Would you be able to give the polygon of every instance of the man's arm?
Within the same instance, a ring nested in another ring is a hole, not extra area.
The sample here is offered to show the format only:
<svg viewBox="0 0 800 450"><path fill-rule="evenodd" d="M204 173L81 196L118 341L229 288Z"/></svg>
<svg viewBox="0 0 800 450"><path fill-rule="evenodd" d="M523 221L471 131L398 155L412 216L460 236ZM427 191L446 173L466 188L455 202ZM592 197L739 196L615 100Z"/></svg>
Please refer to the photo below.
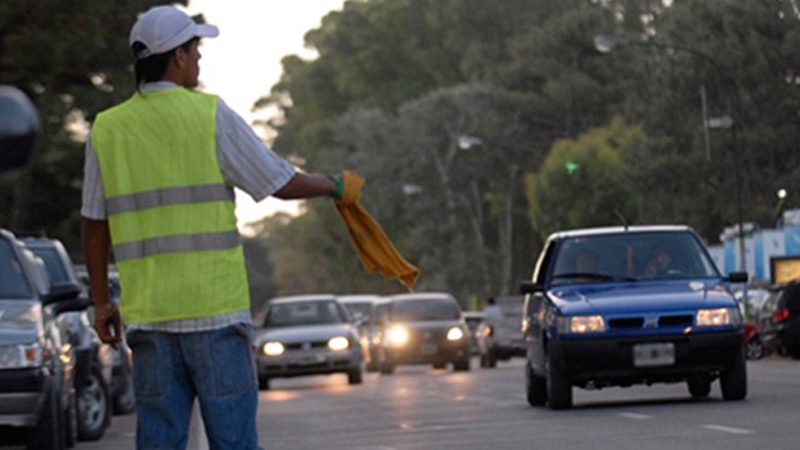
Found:
<svg viewBox="0 0 800 450"><path fill-rule="evenodd" d="M90 283L90 294L95 310L95 329L103 342L109 343L115 347L122 339L121 321L118 310L111 300L108 289L108 272L109 254L111 242L108 224L107 220L92 220L84 217L82 239L86 265Z"/></svg>
<svg viewBox="0 0 800 450"><path fill-rule="evenodd" d="M276 197L285 200L307 198L333 194L337 192L337 185L335 181L327 176L319 174L308 174L297 172L285 185L272 195Z"/></svg>

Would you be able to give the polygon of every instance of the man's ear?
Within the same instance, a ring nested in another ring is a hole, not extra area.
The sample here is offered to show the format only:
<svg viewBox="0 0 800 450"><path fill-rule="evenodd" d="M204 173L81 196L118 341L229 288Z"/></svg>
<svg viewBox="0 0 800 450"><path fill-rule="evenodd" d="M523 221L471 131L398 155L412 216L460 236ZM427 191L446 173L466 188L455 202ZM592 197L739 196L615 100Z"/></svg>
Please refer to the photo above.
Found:
<svg viewBox="0 0 800 450"><path fill-rule="evenodd" d="M172 57L172 61L177 68L183 68L187 61L188 56L186 52L182 47L178 47L174 52Z"/></svg>

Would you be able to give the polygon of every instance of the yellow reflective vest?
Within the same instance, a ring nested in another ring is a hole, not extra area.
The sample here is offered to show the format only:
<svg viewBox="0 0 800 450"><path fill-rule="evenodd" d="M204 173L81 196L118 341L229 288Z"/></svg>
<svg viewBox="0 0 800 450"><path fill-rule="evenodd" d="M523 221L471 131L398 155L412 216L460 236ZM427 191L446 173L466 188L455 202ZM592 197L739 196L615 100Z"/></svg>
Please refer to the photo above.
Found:
<svg viewBox="0 0 800 450"><path fill-rule="evenodd" d="M92 145L98 159L103 182L114 255L120 276L121 290L120 310L126 323L146 323L211 316L248 309L250 302L242 247L236 226L232 189L225 185L217 160L215 132L217 97L178 88L136 95L125 102L99 114L92 129Z"/></svg>

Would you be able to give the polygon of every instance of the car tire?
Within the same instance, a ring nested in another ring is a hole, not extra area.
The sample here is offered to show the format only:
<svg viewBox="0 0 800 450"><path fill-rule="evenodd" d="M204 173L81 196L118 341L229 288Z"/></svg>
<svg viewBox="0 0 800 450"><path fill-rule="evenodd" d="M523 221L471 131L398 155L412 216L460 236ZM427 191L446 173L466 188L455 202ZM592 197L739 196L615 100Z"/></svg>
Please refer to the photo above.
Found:
<svg viewBox="0 0 800 450"><path fill-rule="evenodd" d="M78 437L80 441L96 441L103 436L110 423L112 403L109 388L105 382L99 367L92 367L90 374L81 386L76 386Z"/></svg>
<svg viewBox="0 0 800 450"><path fill-rule="evenodd" d="M756 336L748 343L745 350L746 354L746 359L751 360L758 360L763 358L766 354L766 350L763 342L760 337Z"/></svg>
<svg viewBox="0 0 800 450"><path fill-rule="evenodd" d="M395 364L389 361L382 361L380 367L380 373L384 375L390 375L394 373L396 366Z"/></svg>
<svg viewBox="0 0 800 450"><path fill-rule="evenodd" d="M530 406L544 406L547 402L547 384L546 379L535 374L531 366L529 361L526 361L525 368L526 398Z"/></svg>
<svg viewBox="0 0 800 450"><path fill-rule="evenodd" d="M693 398L698 399L706 398L709 396L711 389L711 380L706 376L697 376L691 378L687 380L688 389L690 394Z"/></svg>
<svg viewBox="0 0 800 450"><path fill-rule="evenodd" d="M135 410L135 396L133 386L132 374L129 373L125 381L125 386L120 394L113 397L113 415L127 415L133 413Z"/></svg>
<svg viewBox="0 0 800 450"><path fill-rule="evenodd" d="M258 375L258 386L259 390L270 390L270 378L266 376L262 375Z"/></svg>
<svg viewBox="0 0 800 450"><path fill-rule="evenodd" d="M459 372L466 372L470 371L470 360L469 356L468 356L464 358L453 362L453 367L454 371Z"/></svg>
<svg viewBox="0 0 800 450"><path fill-rule="evenodd" d="M433 366L434 369L445 369L446 367L446 363L434 363Z"/></svg>
<svg viewBox="0 0 800 450"><path fill-rule="evenodd" d="M65 447L65 437L63 429L60 391L56 385L52 384L47 396L38 424L33 433L32 441L27 448L30 450L63 450Z"/></svg>
<svg viewBox="0 0 800 450"><path fill-rule="evenodd" d="M546 389L549 407L554 410L567 409L571 408L572 404L572 387L568 379L560 368L552 353L548 352L546 359Z"/></svg>
<svg viewBox="0 0 800 450"><path fill-rule="evenodd" d="M495 368L497 364L497 358L495 353L493 350L489 350L487 354L487 367L491 368Z"/></svg>
<svg viewBox="0 0 800 450"><path fill-rule="evenodd" d="M64 413L64 425L65 445L68 449L73 447L78 443L77 405L76 394L73 390L69 395L67 409Z"/></svg>
<svg viewBox="0 0 800 450"><path fill-rule="evenodd" d="M743 400L747 395L747 375L746 364L743 351L738 352L732 365L720 375L720 383L723 399L729 401Z"/></svg>
<svg viewBox="0 0 800 450"><path fill-rule="evenodd" d="M361 384L363 379L361 367L357 367L352 369L347 373L348 377L348 384L352 385Z"/></svg>

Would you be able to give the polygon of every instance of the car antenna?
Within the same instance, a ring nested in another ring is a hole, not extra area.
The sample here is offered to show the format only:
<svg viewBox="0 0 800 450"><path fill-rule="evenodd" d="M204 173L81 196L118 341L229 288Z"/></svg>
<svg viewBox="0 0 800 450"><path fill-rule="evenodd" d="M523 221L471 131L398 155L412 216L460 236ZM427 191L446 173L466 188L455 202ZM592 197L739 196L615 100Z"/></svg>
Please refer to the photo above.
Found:
<svg viewBox="0 0 800 450"><path fill-rule="evenodd" d="M621 221L622 221L624 228L625 231L628 231L628 226L629 226L627 221L623 214L620 213L618 209L617 211L615 208L614 212Z"/></svg>

